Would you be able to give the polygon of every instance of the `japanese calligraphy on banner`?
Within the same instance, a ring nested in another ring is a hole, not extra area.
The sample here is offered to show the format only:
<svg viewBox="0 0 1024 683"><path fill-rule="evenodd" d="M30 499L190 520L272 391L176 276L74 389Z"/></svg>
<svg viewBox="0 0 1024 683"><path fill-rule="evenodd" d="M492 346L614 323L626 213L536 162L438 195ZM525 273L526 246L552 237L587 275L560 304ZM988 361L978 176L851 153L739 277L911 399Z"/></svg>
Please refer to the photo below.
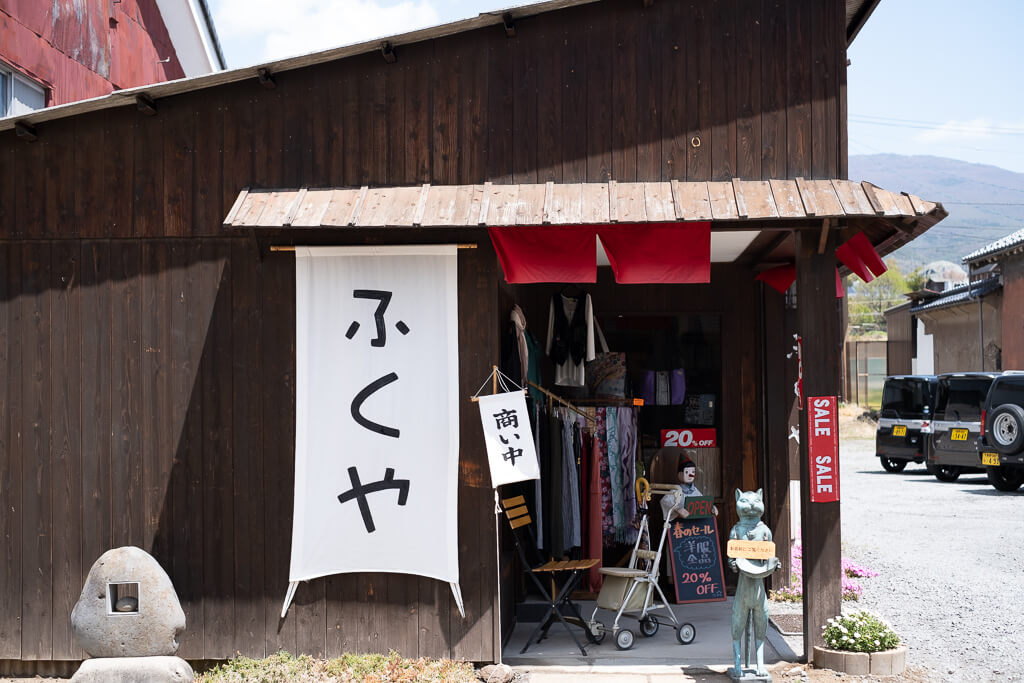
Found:
<svg viewBox="0 0 1024 683"><path fill-rule="evenodd" d="M478 399L493 488L505 484L541 478L523 390L482 396Z"/></svg>
<svg viewBox="0 0 1024 683"><path fill-rule="evenodd" d="M810 471L810 501L814 503L835 502L839 501L839 453L837 419L837 399L833 396L826 397L808 397L808 452Z"/></svg>
<svg viewBox="0 0 1024 683"><path fill-rule="evenodd" d="M386 572L416 574L451 583L460 609L457 527L457 492L459 455L457 285L457 245L379 247L296 247L296 422L294 510L287 608L298 582L332 574L355 572Z"/></svg>

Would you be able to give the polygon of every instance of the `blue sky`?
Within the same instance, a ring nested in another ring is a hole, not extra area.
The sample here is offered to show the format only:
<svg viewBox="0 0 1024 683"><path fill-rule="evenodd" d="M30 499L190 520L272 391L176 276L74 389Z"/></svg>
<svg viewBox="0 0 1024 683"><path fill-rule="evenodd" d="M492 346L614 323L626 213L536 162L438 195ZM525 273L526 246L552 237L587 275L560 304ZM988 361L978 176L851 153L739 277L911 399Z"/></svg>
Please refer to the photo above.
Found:
<svg viewBox="0 0 1024 683"><path fill-rule="evenodd" d="M1024 4L1016 0L982 0L971 3L949 0L883 0L849 50L848 93L850 154L929 154L994 165L1024 173L1024 45L1019 28L1024 18ZM510 0L289 0L285 11L280 0L209 0L229 67L244 66L395 34L521 4Z"/></svg>

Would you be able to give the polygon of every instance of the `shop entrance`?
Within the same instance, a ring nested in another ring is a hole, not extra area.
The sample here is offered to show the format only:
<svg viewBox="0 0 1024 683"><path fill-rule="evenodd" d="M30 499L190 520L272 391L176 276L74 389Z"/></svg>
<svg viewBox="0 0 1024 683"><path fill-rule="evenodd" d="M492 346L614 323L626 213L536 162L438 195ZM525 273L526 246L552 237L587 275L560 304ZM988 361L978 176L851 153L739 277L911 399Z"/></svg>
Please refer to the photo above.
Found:
<svg viewBox="0 0 1024 683"><path fill-rule="evenodd" d="M498 494L503 498L522 495L530 510L539 556L553 560L600 559L599 568L628 566L645 512L638 508L636 480L665 485L678 485L680 464L689 459L696 467L696 487L722 511L726 510L723 448L725 404L723 361L729 345L725 336L732 314L712 285L617 285L609 269L601 267L597 283L580 286L555 284L501 285L502 370L513 379L530 382L531 414L542 475L540 481L506 486ZM524 576L506 521L501 517L501 616L505 656L515 658L526 640L519 634L533 629L548 607ZM679 622L693 622L699 633L708 621L728 622L728 603L678 604L669 543L666 539L657 580ZM679 645L667 612L655 610L663 629L647 638L640 637L653 627L624 615L619 622L638 636L628 656L632 662L660 659ZM588 622L604 580L597 567L584 572L573 597ZM665 525L660 494L645 505L649 531L641 546L656 551ZM588 644L588 653L602 658L624 656L610 632L616 613L600 610L596 617L610 629L601 645ZM718 518L718 547L729 530L725 515ZM562 577L543 577L555 595ZM549 652L542 641L526 650ZM551 634L565 633L560 623L551 625ZM564 655L573 655L573 644L567 640ZM576 633L585 642L582 627Z"/></svg>

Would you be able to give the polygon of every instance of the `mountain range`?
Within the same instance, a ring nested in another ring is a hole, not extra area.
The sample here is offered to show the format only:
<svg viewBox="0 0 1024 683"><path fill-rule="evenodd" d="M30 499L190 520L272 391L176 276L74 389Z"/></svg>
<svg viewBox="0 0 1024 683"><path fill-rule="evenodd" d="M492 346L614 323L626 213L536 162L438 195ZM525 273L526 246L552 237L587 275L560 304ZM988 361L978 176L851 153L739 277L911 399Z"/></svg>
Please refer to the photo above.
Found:
<svg viewBox="0 0 1024 683"><path fill-rule="evenodd" d="M916 240L890 255L904 272L909 272L932 261L945 260L959 263L964 255L1024 227L1024 174L993 166L934 156L907 156L889 154L853 155L849 157L849 178L856 181L867 180L887 190L908 192L927 200L941 202L950 215Z"/></svg>

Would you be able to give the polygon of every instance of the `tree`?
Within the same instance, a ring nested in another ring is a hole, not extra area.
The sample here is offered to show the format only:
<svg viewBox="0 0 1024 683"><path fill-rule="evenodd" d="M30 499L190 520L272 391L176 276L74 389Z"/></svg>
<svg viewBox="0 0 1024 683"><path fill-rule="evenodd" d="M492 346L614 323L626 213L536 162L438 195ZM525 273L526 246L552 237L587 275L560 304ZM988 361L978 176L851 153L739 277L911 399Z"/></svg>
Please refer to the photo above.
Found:
<svg viewBox="0 0 1024 683"><path fill-rule="evenodd" d="M886 262L888 270L868 284L857 279L849 292L849 310L851 334L858 335L886 331L885 311L907 301L903 295L911 291L906 278L894 261Z"/></svg>

